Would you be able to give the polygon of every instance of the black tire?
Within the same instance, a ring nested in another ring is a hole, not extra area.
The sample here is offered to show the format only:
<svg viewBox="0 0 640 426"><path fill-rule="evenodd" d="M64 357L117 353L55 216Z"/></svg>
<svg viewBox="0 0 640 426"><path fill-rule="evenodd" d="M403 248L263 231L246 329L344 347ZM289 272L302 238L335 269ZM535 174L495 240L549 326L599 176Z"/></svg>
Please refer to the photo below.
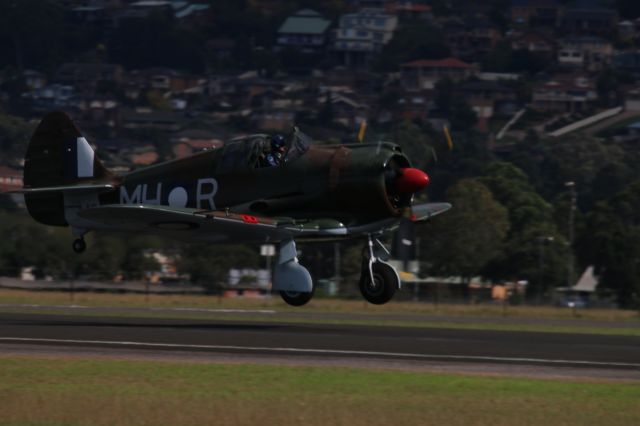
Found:
<svg viewBox="0 0 640 426"><path fill-rule="evenodd" d="M312 298L314 294L315 286L312 292L308 293L289 291L281 291L279 292L282 299L288 304L292 306L302 306L308 303Z"/></svg>
<svg viewBox="0 0 640 426"><path fill-rule="evenodd" d="M74 252L79 253L83 253L86 249L86 243L84 239L78 238L73 241L72 248Z"/></svg>
<svg viewBox="0 0 640 426"><path fill-rule="evenodd" d="M374 282L372 283L370 274L368 268L368 263L363 267L360 280L360 290L364 298L370 303L379 305L384 304L391 300L395 293L399 283L397 275L393 267L385 263L379 262L375 262L372 267Z"/></svg>

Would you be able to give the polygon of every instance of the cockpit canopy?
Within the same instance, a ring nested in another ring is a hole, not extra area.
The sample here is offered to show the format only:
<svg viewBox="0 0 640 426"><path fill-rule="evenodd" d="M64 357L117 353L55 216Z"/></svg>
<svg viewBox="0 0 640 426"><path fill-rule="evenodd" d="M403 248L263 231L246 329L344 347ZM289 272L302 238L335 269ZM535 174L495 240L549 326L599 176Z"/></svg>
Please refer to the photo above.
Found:
<svg viewBox="0 0 640 426"><path fill-rule="evenodd" d="M263 134L252 135L235 138L226 143L222 150L221 158L217 166L218 173L225 173L245 169L252 169L266 167L270 167L263 159L271 152L271 135ZM286 146L280 166L284 165L300 157L306 153L313 140L307 135L301 132L298 128L294 128L291 134L286 137Z"/></svg>

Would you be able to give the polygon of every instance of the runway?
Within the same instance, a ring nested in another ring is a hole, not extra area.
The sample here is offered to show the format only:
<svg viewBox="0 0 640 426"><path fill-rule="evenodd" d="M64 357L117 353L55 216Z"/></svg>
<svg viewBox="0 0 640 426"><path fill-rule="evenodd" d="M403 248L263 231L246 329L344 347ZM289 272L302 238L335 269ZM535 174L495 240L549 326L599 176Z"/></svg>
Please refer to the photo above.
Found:
<svg viewBox="0 0 640 426"><path fill-rule="evenodd" d="M266 362L296 365L332 365L398 367L452 371L474 371L501 374L520 373L535 376L538 371L544 375L610 378L640 380L640 338L631 336L461 330L399 327L310 324L284 324L256 322L136 318L92 317L76 315L15 314L3 313L0 317L0 353L41 354L87 354L121 357L164 357L175 359L230 361Z"/></svg>

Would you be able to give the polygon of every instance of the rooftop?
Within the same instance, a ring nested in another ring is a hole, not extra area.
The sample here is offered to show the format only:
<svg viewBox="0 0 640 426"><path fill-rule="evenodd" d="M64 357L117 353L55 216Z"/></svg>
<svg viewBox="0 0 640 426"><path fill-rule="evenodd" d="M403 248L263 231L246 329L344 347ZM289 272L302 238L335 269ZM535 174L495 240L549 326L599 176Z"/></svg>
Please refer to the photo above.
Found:
<svg viewBox="0 0 640 426"><path fill-rule="evenodd" d="M422 68L426 67L435 68L471 68L473 66L458 59L450 57L450 58L441 59L435 60L418 60L402 64L403 67L411 67Z"/></svg>
<svg viewBox="0 0 640 426"><path fill-rule="evenodd" d="M318 13L309 9L304 9L287 18L278 31L279 33L298 34L322 34L327 30L331 23L331 21L325 19Z"/></svg>

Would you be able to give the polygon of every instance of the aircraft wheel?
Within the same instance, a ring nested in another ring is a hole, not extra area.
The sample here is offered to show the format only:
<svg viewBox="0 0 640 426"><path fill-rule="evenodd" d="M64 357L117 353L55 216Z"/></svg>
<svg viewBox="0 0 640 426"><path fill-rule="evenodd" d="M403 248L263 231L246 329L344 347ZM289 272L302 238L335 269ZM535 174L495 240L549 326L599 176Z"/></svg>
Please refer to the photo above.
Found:
<svg viewBox="0 0 640 426"><path fill-rule="evenodd" d="M372 283L370 274L368 269L368 265L363 268L360 280L360 290L364 298L370 303L379 305L384 304L391 300L399 284L397 275L392 266L382 262L375 262L372 266L373 277L374 281Z"/></svg>
<svg viewBox="0 0 640 426"><path fill-rule="evenodd" d="M83 253L86 249L86 243L83 238L79 238L74 240L72 245L73 251L79 254L79 253Z"/></svg>
<svg viewBox="0 0 640 426"><path fill-rule="evenodd" d="M314 290L309 293L290 291L280 291L280 295L284 301L288 304L292 306L302 306L308 303L312 298L314 294L315 287L314 285Z"/></svg>

